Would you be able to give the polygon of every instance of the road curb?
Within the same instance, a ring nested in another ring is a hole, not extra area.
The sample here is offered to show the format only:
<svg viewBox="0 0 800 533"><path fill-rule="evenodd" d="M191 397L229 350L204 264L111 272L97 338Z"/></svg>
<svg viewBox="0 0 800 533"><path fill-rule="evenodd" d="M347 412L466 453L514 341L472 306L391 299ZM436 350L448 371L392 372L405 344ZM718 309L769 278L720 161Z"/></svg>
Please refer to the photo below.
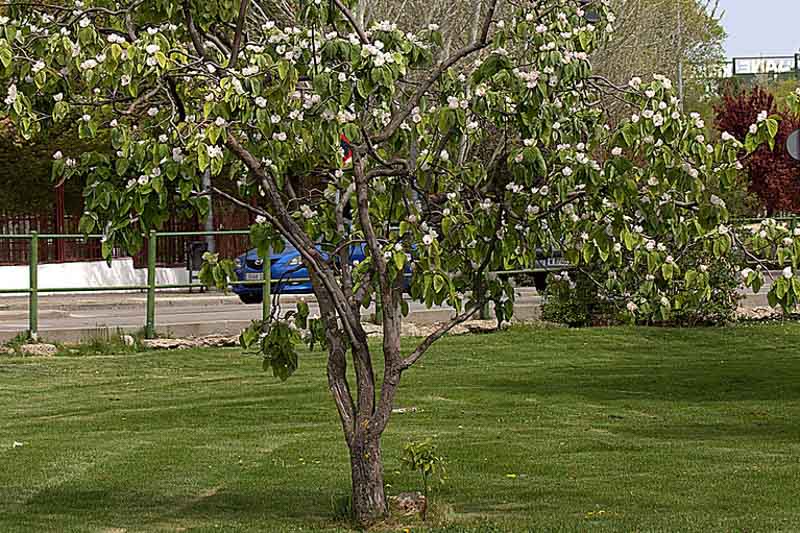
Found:
<svg viewBox="0 0 800 533"><path fill-rule="evenodd" d="M199 337L213 335L237 335L250 324L252 320L224 320L211 323L207 322L157 323L157 336L180 338ZM142 330L144 324L134 324L110 327L101 326L93 327L39 329L41 339L52 342L62 342L75 343L117 334L136 334ZM428 326L449 320L453 315L454 311L449 309L414 310L404 319L410 323L419 326ZM541 315L539 303L530 301L515 306L515 318L522 321L538 320ZM0 331L0 343L7 341L15 337L18 332L6 332ZM368 322L371 314L367 311L362 314L362 321Z"/></svg>

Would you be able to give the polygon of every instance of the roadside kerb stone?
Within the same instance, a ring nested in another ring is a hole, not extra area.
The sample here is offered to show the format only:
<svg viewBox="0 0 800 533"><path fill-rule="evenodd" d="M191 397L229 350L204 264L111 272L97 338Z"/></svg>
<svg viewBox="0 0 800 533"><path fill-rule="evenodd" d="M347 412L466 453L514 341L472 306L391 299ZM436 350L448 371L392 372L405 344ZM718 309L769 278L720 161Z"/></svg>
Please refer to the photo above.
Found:
<svg viewBox="0 0 800 533"><path fill-rule="evenodd" d="M26 356L31 356L50 357L55 356L58 350L56 346L52 344L40 343L34 344L25 344L20 347L20 353Z"/></svg>

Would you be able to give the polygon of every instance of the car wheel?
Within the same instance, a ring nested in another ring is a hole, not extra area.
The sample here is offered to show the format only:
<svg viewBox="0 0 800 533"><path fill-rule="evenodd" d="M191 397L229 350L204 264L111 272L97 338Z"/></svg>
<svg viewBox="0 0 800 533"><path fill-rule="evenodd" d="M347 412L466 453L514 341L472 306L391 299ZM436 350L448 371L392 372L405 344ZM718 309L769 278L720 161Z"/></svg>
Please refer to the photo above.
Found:
<svg viewBox="0 0 800 533"><path fill-rule="evenodd" d="M536 272L533 274L534 280L534 286L541 295L546 290L547 284L547 280L548 272Z"/></svg>
<svg viewBox="0 0 800 533"><path fill-rule="evenodd" d="M263 295L259 293L245 293L239 295L240 300L245 304L258 304L262 303L263 299Z"/></svg>

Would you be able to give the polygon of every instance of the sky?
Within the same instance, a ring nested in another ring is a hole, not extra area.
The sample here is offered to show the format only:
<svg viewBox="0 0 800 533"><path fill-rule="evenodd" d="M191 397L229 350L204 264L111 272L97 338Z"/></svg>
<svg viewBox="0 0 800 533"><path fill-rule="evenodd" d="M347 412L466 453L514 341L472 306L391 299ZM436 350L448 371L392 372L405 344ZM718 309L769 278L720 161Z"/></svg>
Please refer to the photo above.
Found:
<svg viewBox="0 0 800 533"><path fill-rule="evenodd" d="M725 13L722 21L728 37L725 47L728 57L783 55L792 55L800 50L800 0L720 0L720 7Z"/></svg>

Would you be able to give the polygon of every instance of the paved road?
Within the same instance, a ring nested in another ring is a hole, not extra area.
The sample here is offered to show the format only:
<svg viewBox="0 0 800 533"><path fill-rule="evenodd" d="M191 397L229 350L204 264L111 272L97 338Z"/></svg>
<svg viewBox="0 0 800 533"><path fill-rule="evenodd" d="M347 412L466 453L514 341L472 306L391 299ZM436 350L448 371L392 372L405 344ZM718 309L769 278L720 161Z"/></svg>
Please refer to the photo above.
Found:
<svg viewBox="0 0 800 533"><path fill-rule="evenodd" d="M39 307L39 330L42 338L60 341L75 341L116 331L133 332L140 330L145 323L146 299L141 293L118 294L66 295L41 296ZM236 296L216 294L193 294L162 293L157 296L156 325L159 333L177 336L196 336L212 334L235 334L252 321L261 317L261 305L243 305ZM26 297L0 298L0 343L28 329L28 306ZM409 321L419 325L446 320L452 313L451 309L444 307L428 309L423 305L411 302ZM519 294L520 310L529 314L538 312L539 299L533 290L520 289ZM285 309L293 309L298 296L283 296L280 305ZM308 297L312 315L317 309L312 297ZM367 319L371 310L364 310L364 315Z"/></svg>
<svg viewBox="0 0 800 533"><path fill-rule="evenodd" d="M43 338L58 341L76 341L118 331L133 332L141 330L145 324L146 300L145 294L137 293L109 293L44 295L40 297L39 330ZM172 292L162 292L157 295L156 319L157 331L162 334L176 336L197 336L213 334L235 334L261 315L261 305L243 305L235 295L217 293L191 294ZM0 297L0 343L28 329L28 297ZM445 307L428 310L423 305L411 302L408 320L413 324L422 325L445 321L453 311ZM520 288L518 292L517 316L525 319L538 318L540 300L534 289ZM747 295L742 305L751 308L767 305L766 294L769 284L757 295ZM298 296L282 296L280 304L286 309L293 308ZM312 297L308 297L313 313L316 309ZM365 320L371 311L365 310Z"/></svg>

